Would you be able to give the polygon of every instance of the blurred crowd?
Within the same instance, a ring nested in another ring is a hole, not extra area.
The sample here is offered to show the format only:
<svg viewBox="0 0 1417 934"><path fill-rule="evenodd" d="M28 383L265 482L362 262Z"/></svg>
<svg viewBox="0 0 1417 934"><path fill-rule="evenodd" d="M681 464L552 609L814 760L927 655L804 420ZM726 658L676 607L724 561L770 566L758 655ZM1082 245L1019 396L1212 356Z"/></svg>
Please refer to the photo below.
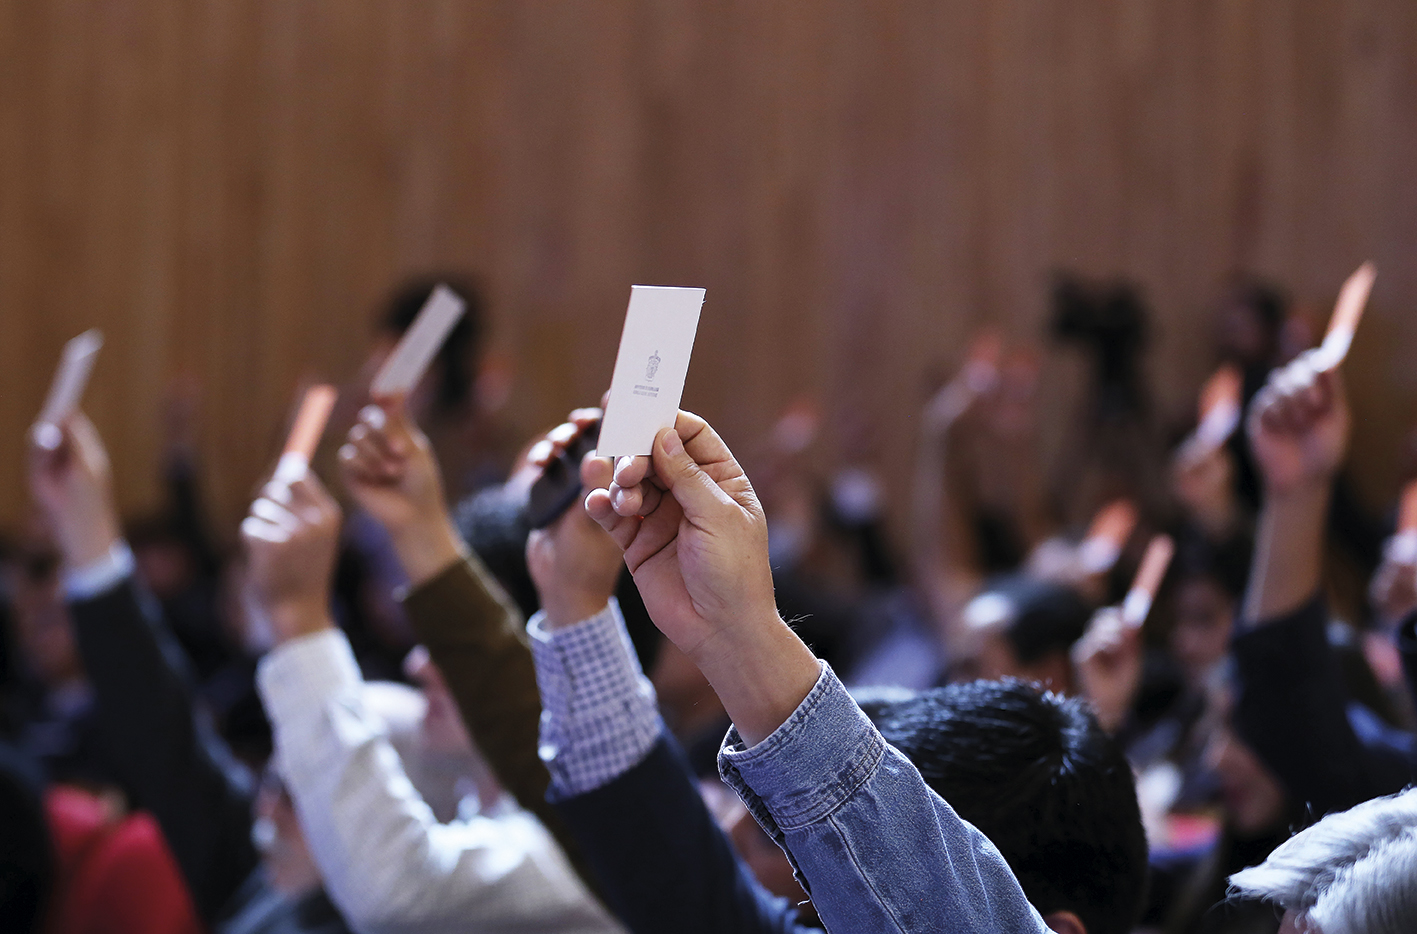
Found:
<svg viewBox="0 0 1417 934"><path fill-rule="evenodd" d="M1243 276L1222 284L1208 320L1216 374L1184 423L1158 413L1145 366L1150 321L1139 289L1066 276L1055 283L1048 331L1034 335L978 334L957 373L922 402L912 484L890 489L855 456L823 450L825 411L806 396L786 406L765 438L725 439L688 414L648 461L586 461L577 503L547 528L533 530L526 501L541 472L595 426L599 410L582 407L549 433L520 433L499 414L505 387L482 367L485 313L472 286L451 278L470 310L407 399L370 399L367 384L436 283L409 283L377 318L367 366L342 389L326 444L303 479L265 486L240 530L215 528L205 508L197 435L222 429L201 419L198 385L174 384L166 417L163 510L148 517L118 517L102 437L80 413L57 450L27 445L33 513L0 550L0 930L62 932L261 932L986 930L1190 934L1417 930L1417 768L1417 530L1401 523L1398 503L1370 512L1346 478L1350 417L1341 371L1314 364L1315 334L1275 285ZM1044 458L1039 420L1043 355L1085 354L1090 376L1055 457ZM1175 541L1174 557L1141 627L1122 612L1145 547L1161 532ZM783 630L750 628L759 556Z"/></svg>

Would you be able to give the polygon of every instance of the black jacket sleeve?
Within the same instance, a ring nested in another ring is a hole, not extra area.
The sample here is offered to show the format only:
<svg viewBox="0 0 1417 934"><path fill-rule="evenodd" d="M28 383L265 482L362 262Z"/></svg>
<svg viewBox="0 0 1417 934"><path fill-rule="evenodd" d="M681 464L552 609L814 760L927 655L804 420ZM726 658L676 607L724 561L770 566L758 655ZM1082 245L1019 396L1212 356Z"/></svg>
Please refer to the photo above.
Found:
<svg viewBox="0 0 1417 934"><path fill-rule="evenodd" d="M1408 690L1414 709L1417 709L1417 610L1403 620L1396 633L1396 643L1401 659Z"/></svg>
<svg viewBox="0 0 1417 934"><path fill-rule="evenodd" d="M1347 695L1339 662L1326 636L1328 617L1325 601L1318 596L1291 614L1242 631L1232 643L1238 684L1232 717L1235 730L1275 774L1297 803L1309 805L1315 817L1346 809L1371 798L1401 790L1412 778L1411 763L1388 745L1365 745L1349 721Z"/></svg>
<svg viewBox="0 0 1417 934"><path fill-rule="evenodd" d="M101 595L69 604L84 665L95 690L97 719L115 764L136 804L155 815L189 886L199 913L208 923L220 917L229 900L259 861L251 839L251 779L194 708L183 656L162 623L157 602L130 577Z"/></svg>
<svg viewBox="0 0 1417 934"><path fill-rule="evenodd" d="M668 736L661 738L642 762L610 783L584 794L553 802L597 878L610 907L634 934L821 934L818 930L801 926L786 899L775 897L761 887L738 857L701 798L681 748Z"/></svg>

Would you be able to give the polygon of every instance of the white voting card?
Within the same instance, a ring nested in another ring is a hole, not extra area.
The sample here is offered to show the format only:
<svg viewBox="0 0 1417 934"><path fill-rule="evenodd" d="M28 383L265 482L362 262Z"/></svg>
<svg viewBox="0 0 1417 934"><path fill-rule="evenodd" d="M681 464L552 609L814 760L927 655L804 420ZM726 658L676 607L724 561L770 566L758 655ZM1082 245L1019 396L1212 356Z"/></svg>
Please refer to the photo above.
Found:
<svg viewBox="0 0 1417 934"><path fill-rule="evenodd" d="M601 456L650 455L657 432L675 424L705 293L705 289L633 285L597 448Z"/></svg>
<svg viewBox="0 0 1417 934"><path fill-rule="evenodd" d="M36 437L40 444L50 448L57 447L62 437L61 426L77 408L90 377L97 355L103 344L103 336L98 329L90 329L67 342L48 395L35 425Z"/></svg>
<svg viewBox="0 0 1417 934"><path fill-rule="evenodd" d="M371 393L376 396L388 396L406 394L415 387L442 346L448 335L464 313L466 305L463 299L445 285L438 285L431 294L416 318L371 383Z"/></svg>
<svg viewBox="0 0 1417 934"><path fill-rule="evenodd" d="M1323 371L1335 368L1341 364L1346 357L1366 306L1376 275L1374 264L1366 261L1345 282L1340 292L1325 338L1313 359L1316 369Z"/></svg>

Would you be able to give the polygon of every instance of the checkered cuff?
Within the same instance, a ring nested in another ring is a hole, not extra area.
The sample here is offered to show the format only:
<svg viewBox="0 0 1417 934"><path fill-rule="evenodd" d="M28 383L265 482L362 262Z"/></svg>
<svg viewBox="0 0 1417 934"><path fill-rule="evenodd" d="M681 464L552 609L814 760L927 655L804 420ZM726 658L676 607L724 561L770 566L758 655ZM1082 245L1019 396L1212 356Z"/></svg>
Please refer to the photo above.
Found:
<svg viewBox="0 0 1417 934"><path fill-rule="evenodd" d="M540 733L540 754L552 776L548 797L555 800L576 796L603 786L641 762L664 731L653 688L642 672L617 603L613 598L604 610L592 618L563 629L546 630L544 613L535 614L528 625L543 709Z"/></svg>

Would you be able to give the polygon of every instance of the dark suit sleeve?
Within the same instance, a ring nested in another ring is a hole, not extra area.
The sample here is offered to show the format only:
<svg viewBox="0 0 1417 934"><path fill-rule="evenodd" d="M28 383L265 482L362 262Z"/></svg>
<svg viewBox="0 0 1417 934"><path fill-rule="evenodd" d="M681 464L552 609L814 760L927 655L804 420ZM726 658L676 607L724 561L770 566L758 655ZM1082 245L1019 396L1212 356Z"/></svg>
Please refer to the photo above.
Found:
<svg viewBox="0 0 1417 934"><path fill-rule="evenodd" d="M188 884L201 916L209 922L219 917L223 907L256 866L258 858L251 840L251 798L249 777L194 708L186 674L186 661L163 625L157 603L129 578L103 594L70 604L83 663L96 694L99 726L115 763L137 805L150 811L157 819Z"/></svg>
<svg viewBox="0 0 1417 934"><path fill-rule="evenodd" d="M594 889L595 881L586 870L575 843L545 799L551 778L537 751L541 708L533 659L526 638L522 614L475 556L468 556L408 593L402 604L418 639L425 645L444 678L469 733L506 791L524 808L535 815L553 835L586 883Z"/></svg>
<svg viewBox="0 0 1417 934"><path fill-rule="evenodd" d="M1412 777L1411 764L1388 744L1365 745L1349 721L1347 695L1340 664L1325 634L1328 619L1325 601L1318 596L1291 614L1252 628L1235 637L1232 648L1236 664L1237 694L1232 719L1237 732L1274 773L1297 803L1309 805L1315 817L1346 809L1370 798L1399 791Z"/></svg>
<svg viewBox="0 0 1417 934"><path fill-rule="evenodd" d="M1400 655L1405 678L1414 709L1417 709L1417 610L1404 619L1398 629L1396 637L1396 644Z"/></svg>
<svg viewBox="0 0 1417 934"><path fill-rule="evenodd" d="M576 839L612 909L635 934L804 934L815 929L801 927L788 901L765 892L740 861L702 799L681 749L667 736L660 739L643 761L611 782L587 793L555 801L554 806Z"/></svg>

